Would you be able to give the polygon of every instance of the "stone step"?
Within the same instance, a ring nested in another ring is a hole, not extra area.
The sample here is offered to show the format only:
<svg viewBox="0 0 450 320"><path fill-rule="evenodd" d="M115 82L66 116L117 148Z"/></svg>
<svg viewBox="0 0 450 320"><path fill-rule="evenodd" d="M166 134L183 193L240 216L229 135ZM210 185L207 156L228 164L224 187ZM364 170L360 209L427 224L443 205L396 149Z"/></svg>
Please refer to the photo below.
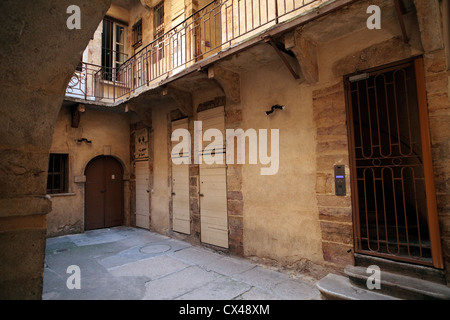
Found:
<svg viewBox="0 0 450 320"><path fill-rule="evenodd" d="M355 263L356 266L366 267L373 265L379 266L380 270L399 274L425 280L430 281L441 284L446 285L445 271L441 270L430 267L401 262L357 253L354 253Z"/></svg>
<svg viewBox="0 0 450 320"><path fill-rule="evenodd" d="M381 289L377 290L379 293L396 297L400 299L415 300L426 300L430 299L435 300L450 300L450 288L442 284L392 272L384 271L380 268L381 271L380 276ZM372 274L367 272L367 268L359 266L347 266L344 271L352 284L361 288L367 288L367 280Z"/></svg>
<svg viewBox="0 0 450 320"><path fill-rule="evenodd" d="M321 293L324 299L329 300L398 300L397 298L387 295L381 294L373 290L364 289L360 287L354 285L350 282L349 278L344 276L330 273L319 281L316 286Z"/></svg>

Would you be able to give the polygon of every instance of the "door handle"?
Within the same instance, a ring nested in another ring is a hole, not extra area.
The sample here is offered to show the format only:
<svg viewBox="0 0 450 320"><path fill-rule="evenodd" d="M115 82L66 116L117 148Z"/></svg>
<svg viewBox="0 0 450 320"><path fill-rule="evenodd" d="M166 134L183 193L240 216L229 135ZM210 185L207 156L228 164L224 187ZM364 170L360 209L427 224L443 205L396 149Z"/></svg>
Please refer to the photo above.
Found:
<svg viewBox="0 0 450 320"><path fill-rule="evenodd" d="M200 197L204 197L204 194L200 193L199 195Z"/></svg>
<svg viewBox="0 0 450 320"><path fill-rule="evenodd" d="M171 193L173 197L175 195L177 194L174 192Z"/></svg>
<svg viewBox="0 0 450 320"><path fill-rule="evenodd" d="M100 193L105 193L106 190L100 190Z"/></svg>

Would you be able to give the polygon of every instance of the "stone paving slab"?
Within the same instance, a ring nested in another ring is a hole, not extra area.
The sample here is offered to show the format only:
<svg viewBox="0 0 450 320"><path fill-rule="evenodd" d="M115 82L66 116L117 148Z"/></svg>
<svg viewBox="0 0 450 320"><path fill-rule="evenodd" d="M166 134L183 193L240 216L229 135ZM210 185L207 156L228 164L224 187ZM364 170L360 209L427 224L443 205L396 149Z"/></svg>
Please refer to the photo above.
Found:
<svg viewBox="0 0 450 320"><path fill-rule="evenodd" d="M146 259L127 264L117 267L108 269L110 274L116 277L137 276L141 276L146 277L150 280L156 279L182 270L190 266L179 260L177 260L167 256L159 256L152 258Z"/></svg>
<svg viewBox="0 0 450 320"><path fill-rule="evenodd" d="M278 283L272 290L275 294L279 296L283 300L313 300L320 299L320 293L316 290L315 286L305 283L289 279L289 280Z"/></svg>
<svg viewBox="0 0 450 320"><path fill-rule="evenodd" d="M176 298L178 300L227 300L238 299L241 295L245 293L252 288L249 284L225 277L221 277L216 280L209 282L205 285L188 292L187 293Z"/></svg>
<svg viewBox="0 0 450 320"><path fill-rule="evenodd" d="M156 300L168 300L175 299L195 289L197 289L222 276L214 272L209 272L197 266L191 266L178 272L173 273L165 277L150 281L145 284L145 294L143 299Z"/></svg>
<svg viewBox="0 0 450 320"><path fill-rule="evenodd" d="M284 281L289 280L289 274L279 272L264 268L260 266L256 266L256 267L242 273L235 275L238 280L251 284L253 286L263 288L269 290L274 289L276 285Z"/></svg>
<svg viewBox="0 0 450 320"><path fill-rule="evenodd" d="M206 267L207 265L212 263L218 260L222 257L220 254L212 252L207 249L196 247L191 246L191 247L180 250L171 254L174 257L187 262L194 263L202 267Z"/></svg>
<svg viewBox="0 0 450 320"><path fill-rule="evenodd" d="M66 237L77 246L83 246L99 244L111 242L114 242L125 239L128 235L124 232L110 232L110 229L101 229L103 230L87 231L81 234L70 235Z"/></svg>
<svg viewBox="0 0 450 320"><path fill-rule="evenodd" d="M221 257L221 258L213 261L204 267L208 270L212 270L220 274L231 277L235 275L243 273L255 267L255 265L243 259L226 257Z"/></svg>
<svg viewBox="0 0 450 320"><path fill-rule="evenodd" d="M277 295L272 292L272 291L258 287L251 287L251 289L244 293L240 296L235 299L238 300L281 300L281 298Z"/></svg>
<svg viewBox="0 0 450 320"><path fill-rule="evenodd" d="M320 299L320 292L309 279L294 278L288 273L270 269L240 257L234 257L222 252L215 252L213 249L194 245L142 229L125 227L89 231L82 234L69 235L47 239L43 295L43 300L63 300L67 299L96 300L142 299L161 300L283 300ZM71 289L67 288L67 281L72 274L66 272L69 265L77 265L80 269L81 289Z"/></svg>

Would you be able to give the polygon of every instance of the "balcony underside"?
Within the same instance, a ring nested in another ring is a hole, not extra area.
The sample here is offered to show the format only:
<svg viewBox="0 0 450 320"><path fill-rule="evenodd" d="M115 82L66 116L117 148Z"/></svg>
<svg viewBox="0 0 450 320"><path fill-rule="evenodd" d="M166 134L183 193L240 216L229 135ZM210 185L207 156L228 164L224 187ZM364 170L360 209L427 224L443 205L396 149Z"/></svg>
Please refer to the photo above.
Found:
<svg viewBox="0 0 450 320"><path fill-rule="evenodd" d="M223 50L206 57L180 70L176 73L170 72L150 81L120 98L111 100L105 99L88 100L66 97L68 103L82 103L92 108L119 112L134 111L140 114L144 108L179 108L183 114L188 115L192 112L192 95L201 92L215 92L217 96L225 96L228 102L239 102L240 98L239 85L240 77L253 70L278 62L283 61L283 69L279 72L285 72L286 77L291 77L300 83L305 82L312 84L318 81L318 70L317 63L314 59L316 55L315 48L323 44L366 27L367 15L367 1L347 0L334 0L313 9L288 21L271 27ZM399 32L398 22L394 3L389 1L379 1L382 6L385 32L395 34ZM410 42L409 46L421 51L420 44ZM406 6L406 12L412 14L414 9Z"/></svg>
<svg viewBox="0 0 450 320"><path fill-rule="evenodd" d="M285 33L291 31L300 26L324 16L357 0L336 0L323 2L319 1L300 10L298 16L286 16L277 24L268 24L263 27L258 27L246 32L244 38L234 36L232 42L226 42L208 53L197 57L193 61L185 58L187 62L181 67L171 69L153 76L151 68L148 61L156 62L153 58L154 51L150 51L147 55L142 54L139 67L141 75L135 76L136 68L131 66L127 76L133 78L128 85L122 85L118 76L112 90L109 86L108 99L103 93L99 99L94 92L90 98L82 99L84 97L67 97L67 100L73 103L84 103L88 105L113 108L131 101L143 99L147 102L154 99L166 102L167 98L157 98L158 92L166 92L162 88L171 87L191 93L197 90L207 90L218 87L226 92L228 84L221 83L218 68L237 73L245 72L271 62L276 59L282 59L291 75L302 79L298 64L293 53L285 51L282 37ZM139 65L139 56L130 58L129 63ZM104 87L110 85L99 79L94 80ZM214 64L216 68L216 72L209 71ZM143 94L148 97L135 99ZM176 57L171 57L168 61L175 61ZM233 96L235 101L240 98ZM220 10L225 10L222 4ZM210 9L214 11L219 9L215 8ZM96 69L93 73L98 74Z"/></svg>

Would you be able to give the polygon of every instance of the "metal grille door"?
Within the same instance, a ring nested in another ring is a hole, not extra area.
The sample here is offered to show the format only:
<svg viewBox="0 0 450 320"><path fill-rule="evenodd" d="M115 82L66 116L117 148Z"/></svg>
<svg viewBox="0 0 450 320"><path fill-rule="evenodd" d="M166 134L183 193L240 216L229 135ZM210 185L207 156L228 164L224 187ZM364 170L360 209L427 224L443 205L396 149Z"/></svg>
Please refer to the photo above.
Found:
<svg viewBox="0 0 450 320"><path fill-rule="evenodd" d="M373 72L364 77L347 82L349 105L348 113L351 137L353 170L352 181L355 227L355 244L357 252L429 265L432 264L431 246L428 219L426 192L417 91L414 61L390 68Z"/></svg>

